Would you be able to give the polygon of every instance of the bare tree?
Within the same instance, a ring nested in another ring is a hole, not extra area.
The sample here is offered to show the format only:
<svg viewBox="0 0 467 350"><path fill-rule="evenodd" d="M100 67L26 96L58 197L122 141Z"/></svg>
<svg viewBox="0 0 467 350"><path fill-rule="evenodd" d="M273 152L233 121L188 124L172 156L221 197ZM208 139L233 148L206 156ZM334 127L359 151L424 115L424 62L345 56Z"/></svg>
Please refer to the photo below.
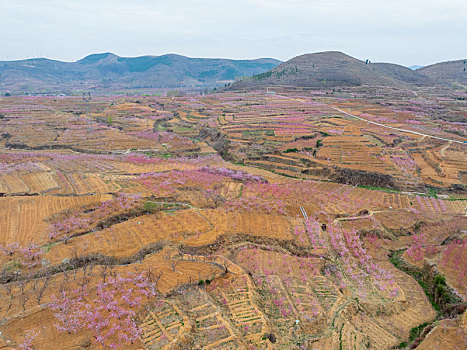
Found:
<svg viewBox="0 0 467 350"><path fill-rule="evenodd" d="M115 266L113 265L109 265L109 276L113 278L116 278L116 272L114 270Z"/></svg>
<svg viewBox="0 0 467 350"><path fill-rule="evenodd" d="M163 273L162 272L161 270L155 277L154 280L154 282L156 286L157 287L161 278Z"/></svg>
<svg viewBox="0 0 467 350"><path fill-rule="evenodd" d="M82 268L82 278L77 280L79 281L77 282L78 286L83 290L84 290L85 286L88 285L89 281L86 270L87 270L87 266L85 265L83 265Z"/></svg>
<svg viewBox="0 0 467 350"><path fill-rule="evenodd" d="M58 290L60 293L61 294L66 291L68 290L68 286L66 282L64 281L62 282L61 282L58 288Z"/></svg>
<svg viewBox="0 0 467 350"><path fill-rule="evenodd" d="M154 268L151 266L149 266L146 271L146 278L147 278L149 282L153 283L155 268Z"/></svg>
<svg viewBox="0 0 467 350"><path fill-rule="evenodd" d="M50 274L46 274L45 278L43 279L43 283L41 288L38 289L36 294L36 298L38 305L40 305L45 291L50 281L51 277L51 275Z"/></svg>
<svg viewBox="0 0 467 350"><path fill-rule="evenodd" d="M78 256L78 249L76 245L73 245L71 248L72 258L75 260L77 260Z"/></svg>
<svg viewBox="0 0 467 350"><path fill-rule="evenodd" d="M73 281L76 281L76 278L79 270L78 269L74 269L73 272Z"/></svg>
<svg viewBox="0 0 467 350"><path fill-rule="evenodd" d="M89 266L89 274L88 272L89 277L92 277L93 275L93 269L96 267L94 266L96 265L92 264L90 265Z"/></svg>
<svg viewBox="0 0 467 350"><path fill-rule="evenodd" d="M69 272L66 265L62 265L61 268L63 276L65 282L69 282Z"/></svg>
<svg viewBox="0 0 467 350"><path fill-rule="evenodd" d="M13 305L13 300L14 296L12 288L13 290L13 283L3 284L2 286L6 293L9 297L8 302L9 304L7 309L5 312L5 317Z"/></svg>
<svg viewBox="0 0 467 350"><path fill-rule="evenodd" d="M89 283L90 272L88 272L88 270L89 266L87 265L83 265L82 268L83 279L84 279L86 283Z"/></svg>
<svg viewBox="0 0 467 350"><path fill-rule="evenodd" d="M229 261L225 258L223 258L223 262L222 265L225 271L225 273L229 273L228 272Z"/></svg>
<svg viewBox="0 0 467 350"><path fill-rule="evenodd" d="M27 285L28 285L30 281L29 277L26 279L24 279L16 282L16 283L19 288L19 294L18 299L23 309L24 312L25 310L25 306L31 295L27 291Z"/></svg>
<svg viewBox="0 0 467 350"><path fill-rule="evenodd" d="M106 277L107 277L109 273L108 269L109 269L108 265L101 265L100 269L100 273L99 273L102 279L103 283L107 282L106 281Z"/></svg>
<svg viewBox="0 0 467 350"><path fill-rule="evenodd" d="M37 292L36 291L39 285L39 280L40 279L36 278L32 280L32 287L31 287L33 292Z"/></svg>
<svg viewBox="0 0 467 350"><path fill-rule="evenodd" d="M170 250L168 250L165 256L165 260L169 260L171 259L172 251Z"/></svg>
<svg viewBox="0 0 467 350"><path fill-rule="evenodd" d="M176 267L179 263L179 260L173 259L171 260L170 261L170 265L173 271L176 271Z"/></svg>

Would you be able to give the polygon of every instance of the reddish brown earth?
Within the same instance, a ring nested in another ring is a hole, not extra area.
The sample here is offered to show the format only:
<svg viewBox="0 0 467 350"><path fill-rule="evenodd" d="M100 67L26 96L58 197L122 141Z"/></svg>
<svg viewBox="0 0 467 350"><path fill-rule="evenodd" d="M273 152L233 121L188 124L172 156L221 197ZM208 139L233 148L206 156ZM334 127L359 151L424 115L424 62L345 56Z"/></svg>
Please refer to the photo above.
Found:
<svg viewBox="0 0 467 350"><path fill-rule="evenodd" d="M343 91L310 91L222 93L207 96L118 98L97 98L92 101L90 117L81 98L0 98L1 129L0 174L0 265L2 269L0 295L0 349L100 349L115 344L124 349L458 349L465 348L466 262L466 166L465 125L446 117L465 112L465 107L422 91L416 103L402 91L382 90L375 96L350 89ZM109 323L98 325L88 316L97 312ZM429 135L424 136L379 126L368 121ZM111 309L129 313L116 318L108 315ZM104 341L99 337L115 330ZM433 109L442 117L433 119ZM130 333L132 341L120 338ZM67 324L71 331L58 330Z"/></svg>

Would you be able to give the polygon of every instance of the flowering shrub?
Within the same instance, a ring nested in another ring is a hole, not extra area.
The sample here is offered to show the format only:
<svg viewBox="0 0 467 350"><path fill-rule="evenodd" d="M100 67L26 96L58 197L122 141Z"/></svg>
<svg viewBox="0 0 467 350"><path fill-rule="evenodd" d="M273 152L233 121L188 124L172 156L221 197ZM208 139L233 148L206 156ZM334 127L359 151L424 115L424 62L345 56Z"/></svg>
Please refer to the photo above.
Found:
<svg viewBox="0 0 467 350"><path fill-rule="evenodd" d="M361 241L355 230L344 230L332 223L327 223L327 230L329 233L329 242L338 255L338 259L342 261L342 265L345 269L346 274L356 282L363 288L363 280L369 276L381 291L394 284L394 280L392 274L388 271L376 265L371 257L363 246ZM389 294L392 298L399 294L398 288L394 286Z"/></svg>
<svg viewBox="0 0 467 350"><path fill-rule="evenodd" d="M158 195L173 195L178 187L185 186L191 186L203 189L212 189L217 184L221 183L226 178L223 176L215 173L203 172L199 170L188 170L180 171L172 171L168 173L150 173L142 174L139 178L140 182Z"/></svg>
<svg viewBox="0 0 467 350"><path fill-rule="evenodd" d="M294 233L298 236L301 241L304 242L306 236L310 241L313 248L317 249L325 247L325 242L321 228L320 223L316 220L312 218L306 218L304 224L304 228L299 226L295 227Z"/></svg>
<svg viewBox="0 0 467 350"><path fill-rule="evenodd" d="M73 233L79 230L85 230L89 228L92 221L88 218L71 215L70 217L64 220L59 221L52 223L49 227L49 239L61 238L65 237L66 238L70 237L72 233Z"/></svg>
<svg viewBox="0 0 467 350"><path fill-rule="evenodd" d="M455 239L447 245L447 247L442 256L440 265L454 270L457 274L456 278L457 278L458 283L463 283L467 275L467 266L464 254L467 244L465 240L461 239Z"/></svg>
<svg viewBox="0 0 467 350"><path fill-rule="evenodd" d="M43 170L40 164L35 162L27 161L26 162L18 163L6 163L0 162L0 174L8 174L16 172L29 173L33 173L43 171Z"/></svg>
<svg viewBox="0 0 467 350"><path fill-rule="evenodd" d="M192 148L196 145L189 139L176 134L162 131L158 132L148 131L137 131L139 132L134 132L128 133L131 135L150 140L163 144L171 146L177 146L177 148Z"/></svg>
<svg viewBox="0 0 467 350"><path fill-rule="evenodd" d="M258 183L252 182L244 185L242 197L230 200L225 203L228 211L237 210L243 210L250 211L255 210L264 211L268 213L275 212L279 214L285 214L285 202L283 199L288 191L286 187L275 184L265 183Z"/></svg>
<svg viewBox="0 0 467 350"><path fill-rule="evenodd" d="M24 247L20 249L20 253L22 254L22 260L23 264L24 264L30 268L34 267L38 265L42 256L43 252L39 246L33 243L28 246Z"/></svg>
<svg viewBox="0 0 467 350"><path fill-rule="evenodd" d="M423 259L426 240L425 234L421 233L423 234L416 234L412 235L413 241L412 245L408 248L407 253L410 257L416 261L420 261Z"/></svg>
<svg viewBox="0 0 467 350"><path fill-rule="evenodd" d="M6 246L0 245L0 249L4 255L12 255L21 248L18 242L14 242L12 243L8 243Z"/></svg>
<svg viewBox="0 0 467 350"><path fill-rule="evenodd" d="M417 165L413 159L408 156L401 156L391 155L390 157L392 160L402 171L407 172L412 172L416 170L417 169Z"/></svg>
<svg viewBox="0 0 467 350"><path fill-rule="evenodd" d="M33 243L23 247L17 242L7 244L6 246L0 245L0 250L3 256L10 258L8 259L17 258L18 262L21 266L25 266L29 268L33 268L39 265L43 252L39 246Z"/></svg>
<svg viewBox="0 0 467 350"><path fill-rule="evenodd" d="M226 180L234 180L248 183L253 182L260 182L264 181L261 177L252 175L245 172L223 168L209 167L205 166L194 170L173 171L166 173L144 173L137 180L151 190L155 195L162 196L169 196L174 194L177 188L190 186L209 192L215 191L216 187Z"/></svg>
<svg viewBox="0 0 467 350"><path fill-rule="evenodd" d="M53 311L58 322L55 327L62 332L74 333L81 329L88 329L93 333L94 341L109 349L125 348L125 344L134 343L139 337L141 332L135 321L136 310L156 296L156 288L142 274L134 275L110 277L107 281L98 284L95 296L91 296L84 286L70 292L64 291L54 298L50 306Z"/></svg>
<svg viewBox="0 0 467 350"><path fill-rule="evenodd" d="M121 192L117 194L116 198L102 202L96 207L88 213L83 213L82 211L78 211L71 213L64 220L57 220L49 226L49 238L52 239L60 238L65 239L71 237L74 233L89 230L91 229L93 223L103 218L116 212L129 209L135 206L141 198L141 194L130 194Z"/></svg>
<svg viewBox="0 0 467 350"><path fill-rule="evenodd" d="M241 171L237 171L225 168L215 168L203 167L198 171L205 173L227 177L231 178L235 180L247 182L260 182L265 183L266 181L259 176L257 176Z"/></svg>
<svg viewBox="0 0 467 350"><path fill-rule="evenodd" d="M40 331L27 330L26 333L24 341L18 346L18 350L34 350L33 343L35 339L40 333Z"/></svg>

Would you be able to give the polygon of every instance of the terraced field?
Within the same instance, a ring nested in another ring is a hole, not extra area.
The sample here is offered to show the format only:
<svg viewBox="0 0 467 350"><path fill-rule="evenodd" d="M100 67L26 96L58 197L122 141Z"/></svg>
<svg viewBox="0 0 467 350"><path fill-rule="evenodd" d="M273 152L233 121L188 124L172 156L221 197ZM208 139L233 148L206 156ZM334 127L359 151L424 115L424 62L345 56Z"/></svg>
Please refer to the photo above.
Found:
<svg viewBox="0 0 467 350"><path fill-rule="evenodd" d="M364 95L356 88L337 91L278 90L276 94L259 92L237 93L224 92L205 96L96 97L91 101L89 115L84 100L74 97L0 98L0 264L0 347L6 349L322 349L465 348L465 342L467 197L466 192L466 146L460 142L465 134L465 125L450 121L450 112L460 113L464 106L440 100L428 91L420 91L421 100L409 102L405 92L384 90L377 95Z"/></svg>

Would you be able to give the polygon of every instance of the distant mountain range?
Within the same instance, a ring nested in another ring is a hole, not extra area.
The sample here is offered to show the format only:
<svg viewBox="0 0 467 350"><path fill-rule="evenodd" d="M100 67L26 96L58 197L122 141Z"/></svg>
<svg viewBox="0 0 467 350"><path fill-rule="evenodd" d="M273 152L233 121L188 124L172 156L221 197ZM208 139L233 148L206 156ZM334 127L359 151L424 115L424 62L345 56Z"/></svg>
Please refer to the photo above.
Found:
<svg viewBox="0 0 467 350"><path fill-rule="evenodd" d="M451 61L440 63L435 64L418 69L417 71L435 81L439 81L445 84L453 84L451 85L459 84L467 87L467 59L463 59L461 60Z"/></svg>
<svg viewBox="0 0 467 350"><path fill-rule="evenodd" d="M89 90L155 88L172 88L211 87L220 86L245 76L250 76L267 71L281 63L279 60L267 58L247 60L192 58L174 54L169 54L160 56L120 57L111 53L103 53L90 55L76 62L64 62L42 58L0 62L0 89L6 91L10 90L16 92L40 91L55 92L77 89Z"/></svg>
<svg viewBox="0 0 467 350"><path fill-rule="evenodd" d="M372 86L385 86L403 88L408 88L416 86L434 86L439 85L452 86L456 84L463 86L467 85L466 61L464 60L434 64L414 70L400 65L388 63L374 63L367 61L362 61L337 51L329 51L298 56L275 67L267 72L261 73L235 83L229 88L234 89L254 88L264 86L326 87L353 86L367 85Z"/></svg>
<svg viewBox="0 0 467 350"><path fill-rule="evenodd" d="M158 56L120 57L111 53L93 54L75 62L64 62L42 58L13 61L0 61L0 91L11 91L15 93L43 92L60 93L70 93L77 90L113 91L131 89L146 89L161 88L165 89L212 88L231 84L228 89L241 89L275 85L305 87L362 86L360 85L406 88L417 86L467 86L467 60L462 60L440 63L424 67L414 66L408 68L397 64L362 61L337 51L329 51L298 56L285 62L269 58L242 60L193 58L172 54Z"/></svg>

